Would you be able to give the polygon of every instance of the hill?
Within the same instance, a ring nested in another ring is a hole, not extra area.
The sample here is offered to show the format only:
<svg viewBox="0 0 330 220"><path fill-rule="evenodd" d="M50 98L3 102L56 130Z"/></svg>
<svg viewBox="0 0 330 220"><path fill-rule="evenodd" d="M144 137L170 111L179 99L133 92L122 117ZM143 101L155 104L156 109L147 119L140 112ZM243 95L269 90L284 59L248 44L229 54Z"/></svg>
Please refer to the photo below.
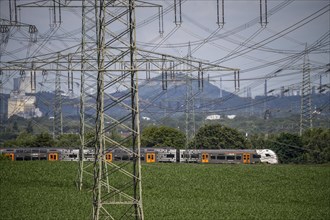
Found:
<svg viewBox="0 0 330 220"><path fill-rule="evenodd" d="M166 91L164 90L161 77L157 77L143 82L139 85L139 95L141 115L145 117L156 119L166 116L173 117L184 114L186 111L187 100L189 100L191 111L193 108L196 113L225 115L232 114L243 116L257 116L263 118L266 112L270 113L271 117L287 117L293 114L300 114L300 106L301 98L299 95L285 96L257 96L253 99L239 96L224 90L222 90L205 80L203 82L203 87L197 78L187 77L183 74L179 74L173 79L168 79ZM330 110L329 102L330 98L330 92L322 94L312 93L312 105L313 109L317 114L330 115ZM46 115L53 116L54 93L48 92L37 92L37 107ZM62 107L63 115L78 119L79 117L79 98L71 98L63 96L62 99ZM107 111L108 114L117 115L122 115L122 109L114 107ZM121 97L127 91L120 91L110 94L114 97ZM87 114L91 115L95 115L95 109L88 107L86 109ZM87 106L95 106L94 101L87 97ZM113 103L107 96L105 100L106 105ZM126 104L130 104L130 100L125 99Z"/></svg>

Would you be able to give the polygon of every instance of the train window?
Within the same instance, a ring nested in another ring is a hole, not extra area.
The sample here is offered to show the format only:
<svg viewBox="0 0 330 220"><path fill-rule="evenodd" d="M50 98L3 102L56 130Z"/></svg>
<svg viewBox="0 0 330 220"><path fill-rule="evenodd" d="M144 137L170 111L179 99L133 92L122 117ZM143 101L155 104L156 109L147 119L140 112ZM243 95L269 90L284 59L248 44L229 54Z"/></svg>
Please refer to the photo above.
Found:
<svg viewBox="0 0 330 220"><path fill-rule="evenodd" d="M85 154L85 158L93 158L93 154Z"/></svg>
<svg viewBox="0 0 330 220"><path fill-rule="evenodd" d="M32 160L32 157L27 155L25 155L24 158L24 160Z"/></svg>
<svg viewBox="0 0 330 220"><path fill-rule="evenodd" d="M257 158L261 158L261 156L257 154L253 154L253 158L256 159Z"/></svg>
<svg viewBox="0 0 330 220"><path fill-rule="evenodd" d="M199 155L197 154L191 154L191 158L199 158Z"/></svg>
<svg viewBox="0 0 330 220"><path fill-rule="evenodd" d="M233 155L228 155L227 158L227 160L235 160L235 156Z"/></svg>
<svg viewBox="0 0 330 220"><path fill-rule="evenodd" d="M218 155L217 158L219 160L225 160L225 155Z"/></svg>
<svg viewBox="0 0 330 220"><path fill-rule="evenodd" d="M242 156L240 155L236 155L236 160L241 160Z"/></svg>
<svg viewBox="0 0 330 220"><path fill-rule="evenodd" d="M214 160L216 159L216 156L211 155L211 159Z"/></svg>
<svg viewBox="0 0 330 220"><path fill-rule="evenodd" d="M129 156L127 155L123 155L122 158L122 160L129 160Z"/></svg>
<svg viewBox="0 0 330 220"><path fill-rule="evenodd" d="M266 157L270 157L270 154L265 154Z"/></svg>
<svg viewBox="0 0 330 220"><path fill-rule="evenodd" d="M167 154L166 157L169 158L174 158L176 156L173 154Z"/></svg>

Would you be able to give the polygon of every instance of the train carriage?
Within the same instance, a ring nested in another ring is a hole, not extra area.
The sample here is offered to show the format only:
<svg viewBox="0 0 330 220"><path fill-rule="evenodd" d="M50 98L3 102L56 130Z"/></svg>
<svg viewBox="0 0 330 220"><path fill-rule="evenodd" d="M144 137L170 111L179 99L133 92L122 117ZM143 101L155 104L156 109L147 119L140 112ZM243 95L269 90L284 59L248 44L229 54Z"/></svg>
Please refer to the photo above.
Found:
<svg viewBox="0 0 330 220"><path fill-rule="evenodd" d="M198 162L203 163L227 164L230 163L237 164L241 163L246 164L263 163L267 163L274 164L278 163L277 157L275 153L271 150L265 149L261 150L249 149L221 149L217 150L200 150L200 156Z"/></svg>
<svg viewBox="0 0 330 220"><path fill-rule="evenodd" d="M177 162L180 163L199 163L222 164L248 164L261 163L278 164L278 159L274 151L267 149L188 149L184 150L182 149L178 150L174 148L141 148L141 161L148 163L162 162L173 163ZM23 161L35 160L64 161L79 161L79 149L47 148L7 148L5 149L0 149L0 153L8 157L12 160ZM115 148L111 148L106 151L105 156L106 161L110 162L115 161L133 161L133 154L130 149ZM84 149L83 156L83 161L93 161L95 157L94 149Z"/></svg>
<svg viewBox="0 0 330 220"><path fill-rule="evenodd" d="M185 150L181 149L177 151L178 153L177 158L177 162L184 163L198 163L200 159L200 150L189 149Z"/></svg>

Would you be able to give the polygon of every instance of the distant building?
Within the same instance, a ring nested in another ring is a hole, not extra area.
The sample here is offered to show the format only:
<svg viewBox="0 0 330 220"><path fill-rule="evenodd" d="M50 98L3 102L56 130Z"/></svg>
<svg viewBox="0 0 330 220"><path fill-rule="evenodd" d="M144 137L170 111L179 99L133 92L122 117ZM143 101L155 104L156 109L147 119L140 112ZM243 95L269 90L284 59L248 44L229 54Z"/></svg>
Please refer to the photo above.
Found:
<svg viewBox="0 0 330 220"><path fill-rule="evenodd" d="M237 116L235 115L227 115L226 117L229 119L233 119Z"/></svg>
<svg viewBox="0 0 330 220"><path fill-rule="evenodd" d="M35 95L31 93L31 88L29 83L31 78L27 77L22 77L20 78L15 78L14 81L14 88L10 94L10 96L8 100L7 101L7 118L9 118L14 115L17 115L21 117L26 118L41 117L42 115L41 111L37 108L36 107L36 99ZM26 93L30 93L31 95L26 95Z"/></svg>
<svg viewBox="0 0 330 220"><path fill-rule="evenodd" d="M206 117L206 120L220 120L221 118L221 116L219 115L210 115Z"/></svg>

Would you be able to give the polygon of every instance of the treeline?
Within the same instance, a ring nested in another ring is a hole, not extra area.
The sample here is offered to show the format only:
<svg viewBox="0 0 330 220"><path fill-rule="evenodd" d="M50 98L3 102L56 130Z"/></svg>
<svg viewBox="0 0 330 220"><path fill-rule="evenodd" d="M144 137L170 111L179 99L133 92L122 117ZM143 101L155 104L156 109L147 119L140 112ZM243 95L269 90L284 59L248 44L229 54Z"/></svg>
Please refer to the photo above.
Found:
<svg viewBox="0 0 330 220"><path fill-rule="evenodd" d="M253 147L258 146L262 146L262 148L266 148L274 150L277 154L281 163L330 163L330 129L320 128L315 128L305 131L302 136L296 134L286 133L281 133L277 135L274 135L266 139L260 136L254 136L249 140L253 145Z"/></svg>
<svg viewBox="0 0 330 220"><path fill-rule="evenodd" d="M75 134L64 134L56 138L52 138L54 137L50 134L48 133L44 133L33 135L35 134L24 132L23 132L18 135L16 139L6 141L3 143L3 147L37 147L35 148L42 147L56 147L73 148L79 146L80 146L80 139L79 135Z"/></svg>
<svg viewBox="0 0 330 220"><path fill-rule="evenodd" d="M187 143L186 136L182 131L171 127L163 126L149 126L143 129L141 136L141 147L170 147L178 149L192 148L199 149L270 149L274 150L277 154L281 163L326 163L330 162L330 129L324 128L315 128L305 131L302 136L296 134L288 133L273 134L269 136L262 134L250 136L248 137L237 130L220 124L213 124L209 125L205 125L199 129L193 138ZM3 142L3 147L49 147L72 148L76 148L80 146L80 137L76 134L64 134L54 139L50 134L46 133L35 135L23 131L16 139ZM87 143L86 147L94 147L93 139L94 135L90 134L84 139ZM117 133L113 133L109 136L118 142L126 137L122 137ZM124 146L131 147L130 140L125 142L121 142Z"/></svg>

